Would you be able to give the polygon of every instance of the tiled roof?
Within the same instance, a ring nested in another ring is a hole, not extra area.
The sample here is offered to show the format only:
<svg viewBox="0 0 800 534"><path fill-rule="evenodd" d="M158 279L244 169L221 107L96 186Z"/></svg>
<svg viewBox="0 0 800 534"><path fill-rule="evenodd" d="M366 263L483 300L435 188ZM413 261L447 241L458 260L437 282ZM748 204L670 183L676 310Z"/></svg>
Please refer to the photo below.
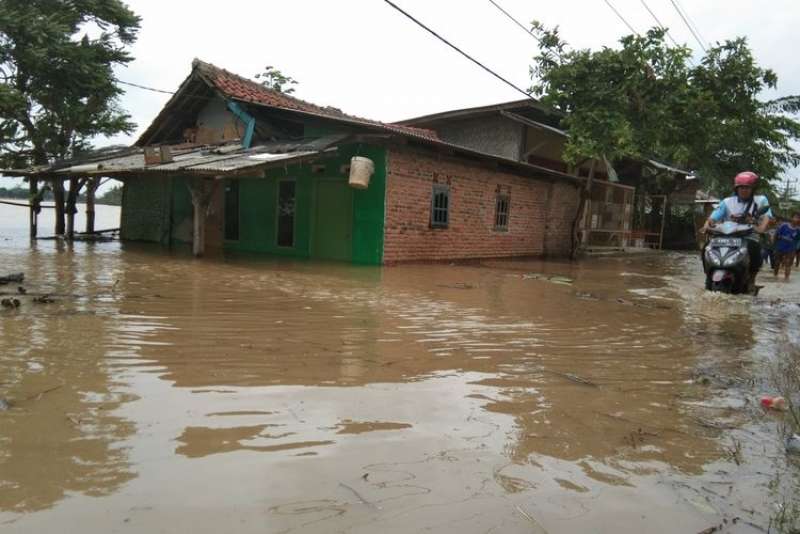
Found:
<svg viewBox="0 0 800 534"><path fill-rule="evenodd" d="M439 137L433 130L380 122L346 114L336 108L319 106L311 103L267 88L258 83L201 60L195 58L193 66L201 77L227 97L255 104L311 114L323 118L349 122L361 125L376 127L392 132L435 140Z"/></svg>

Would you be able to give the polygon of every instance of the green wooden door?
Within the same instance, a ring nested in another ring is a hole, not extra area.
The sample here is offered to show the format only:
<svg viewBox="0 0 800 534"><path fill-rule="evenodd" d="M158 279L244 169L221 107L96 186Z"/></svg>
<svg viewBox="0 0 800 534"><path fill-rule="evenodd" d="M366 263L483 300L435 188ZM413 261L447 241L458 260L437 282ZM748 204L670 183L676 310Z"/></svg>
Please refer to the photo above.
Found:
<svg viewBox="0 0 800 534"><path fill-rule="evenodd" d="M352 261L352 214L353 200L352 191L345 181L318 180L316 190L314 228L312 243L312 256L317 258L347 261Z"/></svg>

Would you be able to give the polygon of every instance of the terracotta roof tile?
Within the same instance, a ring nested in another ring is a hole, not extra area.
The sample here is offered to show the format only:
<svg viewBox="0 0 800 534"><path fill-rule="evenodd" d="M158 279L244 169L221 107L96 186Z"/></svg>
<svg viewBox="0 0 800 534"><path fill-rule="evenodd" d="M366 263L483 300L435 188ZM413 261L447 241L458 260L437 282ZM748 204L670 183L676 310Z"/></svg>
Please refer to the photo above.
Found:
<svg viewBox="0 0 800 534"><path fill-rule="evenodd" d="M427 129L380 122L346 114L336 108L319 106L303 100L266 88L258 83L235 74L211 64L195 59L193 66L205 80L226 96L243 101L266 106L309 113L320 117L356 123L376 127L392 132L435 140L439 139L435 131Z"/></svg>

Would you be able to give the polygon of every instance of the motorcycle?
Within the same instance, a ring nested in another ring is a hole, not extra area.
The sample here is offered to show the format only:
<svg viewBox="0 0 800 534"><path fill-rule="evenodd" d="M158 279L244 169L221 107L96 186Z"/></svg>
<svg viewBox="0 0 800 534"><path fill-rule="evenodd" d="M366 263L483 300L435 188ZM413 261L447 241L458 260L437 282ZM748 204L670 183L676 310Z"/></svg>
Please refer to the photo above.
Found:
<svg viewBox="0 0 800 534"><path fill-rule="evenodd" d="M754 225L728 221L708 229L708 239L703 251L703 263L706 276L706 289L715 292L720 292L732 294L757 294L759 288L751 283L750 257L747 242L755 232Z"/></svg>

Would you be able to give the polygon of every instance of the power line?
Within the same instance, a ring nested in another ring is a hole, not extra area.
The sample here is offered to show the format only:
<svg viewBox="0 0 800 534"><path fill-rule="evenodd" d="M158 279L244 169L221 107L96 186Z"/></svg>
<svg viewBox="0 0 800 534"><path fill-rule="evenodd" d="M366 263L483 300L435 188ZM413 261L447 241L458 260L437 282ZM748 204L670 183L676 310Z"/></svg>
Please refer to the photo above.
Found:
<svg viewBox="0 0 800 534"><path fill-rule="evenodd" d="M645 0L640 0L642 4L645 8L650 14L653 18L657 24L666 34L675 47L680 47L680 46L673 37L669 29L664 26L646 2ZM691 65L694 66L695 64L691 57L686 57Z"/></svg>
<svg viewBox="0 0 800 534"><path fill-rule="evenodd" d="M499 10L508 18L514 23L525 31L529 35L535 39L536 41L541 43L541 40L528 28L520 22L510 14L502 7L498 3L493 0L487 0Z"/></svg>
<svg viewBox="0 0 800 534"><path fill-rule="evenodd" d="M705 43L709 42L704 36L700 30L699 26L697 25L695 21L691 16L689 12L683 6L680 1L681 0L676 0L676 2L681 9L684 13L691 24L701 39Z"/></svg>
<svg viewBox="0 0 800 534"><path fill-rule="evenodd" d="M608 6L617 16L630 30L633 34L640 35L633 27L621 14L611 3L610 0L604 0Z"/></svg>
<svg viewBox="0 0 800 534"><path fill-rule="evenodd" d="M483 64L453 44L433 30L394 3L390 0L383 0L396 10L454 50L493 76L518 92L523 94L527 98L534 100L527 92Z"/></svg>
<svg viewBox="0 0 800 534"><path fill-rule="evenodd" d="M648 5L645 0L640 0L642 4L645 8L650 14L657 24L659 28L665 31L667 35L671 41L677 48L678 44L672 36L668 29L664 26L655 14Z"/></svg>
<svg viewBox="0 0 800 534"><path fill-rule="evenodd" d="M172 91L168 91L154 88L130 82L127 82L122 80L116 79L117 83L119 83L130 86L145 90L151 91L159 93L170 94L176 94Z"/></svg>
<svg viewBox="0 0 800 534"><path fill-rule="evenodd" d="M689 23L686 17L680 9L674 0L669 0L685 24L700 46L704 53L707 52L706 48L698 35Z"/></svg>

